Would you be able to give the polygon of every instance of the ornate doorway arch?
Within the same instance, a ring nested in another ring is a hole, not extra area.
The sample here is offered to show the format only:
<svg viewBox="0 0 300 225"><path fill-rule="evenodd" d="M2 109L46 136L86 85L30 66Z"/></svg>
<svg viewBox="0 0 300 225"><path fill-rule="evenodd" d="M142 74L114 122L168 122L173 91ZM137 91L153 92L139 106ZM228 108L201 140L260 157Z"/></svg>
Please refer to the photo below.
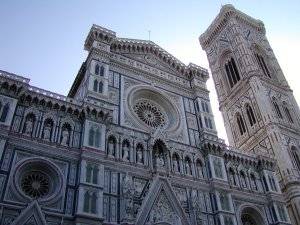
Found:
<svg viewBox="0 0 300 225"><path fill-rule="evenodd" d="M243 225L267 225L265 217L263 215L257 207L250 205L245 205L240 208L240 218L239 216L240 224Z"/></svg>

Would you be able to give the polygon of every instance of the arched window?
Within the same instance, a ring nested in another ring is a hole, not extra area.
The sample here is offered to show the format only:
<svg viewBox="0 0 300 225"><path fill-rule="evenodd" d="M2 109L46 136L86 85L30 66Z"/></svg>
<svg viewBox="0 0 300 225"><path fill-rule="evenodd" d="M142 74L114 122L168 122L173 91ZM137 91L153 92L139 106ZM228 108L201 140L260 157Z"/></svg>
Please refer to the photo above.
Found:
<svg viewBox="0 0 300 225"><path fill-rule="evenodd" d="M99 93L103 93L103 82L99 82L99 91L98 89Z"/></svg>
<svg viewBox="0 0 300 225"><path fill-rule="evenodd" d="M270 72L265 62L264 58L260 55L256 53L255 56L258 63L265 76L269 76L267 77L271 78Z"/></svg>
<svg viewBox="0 0 300 225"><path fill-rule="evenodd" d="M96 80L94 80L93 89L93 91L97 92L98 90L98 81Z"/></svg>
<svg viewBox="0 0 300 225"><path fill-rule="evenodd" d="M227 62L226 64L225 62L225 69L228 80L231 88L240 80L240 76L234 59L232 58L230 58Z"/></svg>
<svg viewBox="0 0 300 225"><path fill-rule="evenodd" d="M174 153L172 157L173 171L176 172L180 172L180 161L179 157L177 153Z"/></svg>
<svg viewBox="0 0 300 225"><path fill-rule="evenodd" d="M0 119L0 122L5 122L9 111L9 103L6 103L3 108ZM1 113L1 109L0 107L0 111Z"/></svg>
<svg viewBox="0 0 300 225"><path fill-rule="evenodd" d="M237 124L241 135L243 135L246 131L246 127L243 119L240 113L237 113L236 118Z"/></svg>
<svg viewBox="0 0 300 225"><path fill-rule="evenodd" d="M140 143L138 143L136 149L136 162L139 163L144 163L144 159L143 155L144 149L143 145Z"/></svg>
<svg viewBox="0 0 300 225"><path fill-rule="evenodd" d="M94 166L93 171L93 177L92 181L93 179L93 184L98 184L98 174L99 170L97 166Z"/></svg>
<svg viewBox="0 0 300 225"><path fill-rule="evenodd" d="M248 104L246 104L246 111L250 125L253 126L255 123L256 125L256 119L254 115L254 113L251 106Z"/></svg>
<svg viewBox="0 0 300 225"><path fill-rule="evenodd" d="M125 139L124 141L123 139L122 146L122 159L126 161L128 161L130 158L130 145L129 141Z"/></svg>
<svg viewBox="0 0 300 225"><path fill-rule="evenodd" d="M293 123L293 119L289 110L287 106L284 106L284 110L285 114L288 119L289 122L292 123Z"/></svg>
<svg viewBox="0 0 300 225"><path fill-rule="evenodd" d="M115 156L116 152L116 146L117 142L115 137L113 136L109 136L108 140L108 144L107 149L108 155Z"/></svg>
<svg viewBox="0 0 300 225"><path fill-rule="evenodd" d="M100 76L104 76L105 69L103 65L100 67Z"/></svg>
<svg viewBox="0 0 300 225"><path fill-rule="evenodd" d="M87 213L91 212L90 211L90 195L87 190L84 195L84 204L83 211Z"/></svg>
<svg viewBox="0 0 300 225"><path fill-rule="evenodd" d="M89 140L88 144L91 146L95 145L94 144L95 132L93 127L91 127L89 131L89 139L87 140Z"/></svg>
<svg viewBox="0 0 300 225"><path fill-rule="evenodd" d="M281 119L283 118L282 114L278 105L275 98L274 97L272 103L275 109L275 111L278 117Z"/></svg>
<svg viewBox="0 0 300 225"><path fill-rule="evenodd" d="M291 149L292 153L295 163L296 166L299 171L300 171L300 161L298 153L298 149L294 146L292 146Z"/></svg>
<svg viewBox="0 0 300 225"><path fill-rule="evenodd" d="M99 75L100 69L98 64L96 64L95 69L95 75Z"/></svg>
<svg viewBox="0 0 300 225"><path fill-rule="evenodd" d="M86 181L87 183L91 183L92 177L93 168L92 167L89 163L86 167Z"/></svg>
<svg viewBox="0 0 300 225"><path fill-rule="evenodd" d="M98 149L100 147L100 143L101 133L99 128L97 128L95 132L95 145Z"/></svg>
<svg viewBox="0 0 300 225"><path fill-rule="evenodd" d="M277 186L275 180L273 176L269 174L268 177L269 183L272 191L278 192L277 191Z"/></svg>
<svg viewBox="0 0 300 225"><path fill-rule="evenodd" d="M97 197L96 193L93 193L91 197L91 203L89 204L91 204L90 208L91 208L90 212L94 214L96 214L97 210L96 205L97 201Z"/></svg>
<svg viewBox="0 0 300 225"><path fill-rule="evenodd" d="M229 181L231 185L237 186L237 184L235 174L234 169L230 167L229 170Z"/></svg>
<svg viewBox="0 0 300 225"><path fill-rule="evenodd" d="M186 174L188 175L192 175L192 168L191 161L189 157L186 157L185 160L185 166Z"/></svg>
<svg viewBox="0 0 300 225"><path fill-rule="evenodd" d="M203 178L204 177L203 174L203 167L202 163L199 159L196 161L196 165L197 173L199 178Z"/></svg>

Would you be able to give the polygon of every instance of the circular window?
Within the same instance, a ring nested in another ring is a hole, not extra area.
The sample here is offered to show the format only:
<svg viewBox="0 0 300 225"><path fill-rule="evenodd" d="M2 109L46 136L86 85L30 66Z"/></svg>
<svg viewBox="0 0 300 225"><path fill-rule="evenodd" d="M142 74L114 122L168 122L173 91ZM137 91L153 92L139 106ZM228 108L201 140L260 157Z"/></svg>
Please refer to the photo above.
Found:
<svg viewBox="0 0 300 225"><path fill-rule="evenodd" d="M140 128L149 131L149 130L162 129L171 132L175 131L176 132L180 126L180 120L179 111L168 95L160 92L155 88L150 86L142 85L136 85L128 90L126 107L130 113L129 114L132 123Z"/></svg>
<svg viewBox="0 0 300 225"><path fill-rule="evenodd" d="M137 101L133 108L135 110L134 111L141 120L149 126L155 128L159 127L163 127L166 123L166 116L162 109L154 103L147 100L142 99L142 100Z"/></svg>
<svg viewBox="0 0 300 225"><path fill-rule="evenodd" d="M58 195L62 187L63 179L60 171L55 165L48 161L44 159L40 158L32 158L21 162L17 166L14 178L15 184L18 191L25 197L32 199L37 199L48 200Z"/></svg>
<svg viewBox="0 0 300 225"><path fill-rule="evenodd" d="M39 171L33 171L29 173L24 175L21 179L21 187L23 191L26 195L31 197L34 198L39 198L44 196L48 194L49 192L49 177L45 174Z"/></svg>

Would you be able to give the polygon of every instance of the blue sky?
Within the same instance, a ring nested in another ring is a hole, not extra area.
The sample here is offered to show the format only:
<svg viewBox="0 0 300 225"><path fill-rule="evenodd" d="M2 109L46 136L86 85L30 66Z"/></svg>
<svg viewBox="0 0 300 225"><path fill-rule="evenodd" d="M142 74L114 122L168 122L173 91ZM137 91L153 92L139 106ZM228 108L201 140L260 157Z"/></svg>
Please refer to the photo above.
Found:
<svg viewBox="0 0 300 225"><path fill-rule="evenodd" d="M85 38L90 28L93 23L106 27L116 32L117 36L138 39L148 39L148 30L151 30L151 40L155 42L185 63L193 62L204 67L208 68L206 57L199 44L198 38L205 30L219 11L222 4L230 3L242 11L265 22L268 38L287 78L292 88L299 105L300 97L300 91L297 85L300 81L297 63L299 64L297 52L300 52L299 36L300 32L300 1L270 1L258 0L236 1L210 0L206 1L196 0L153 0L149 1L121 0L110 1L96 0L91 1L87 0L62 1L2 0L0 4L0 26L1 30L0 41L0 69L26 76L31 79L31 84L42 88L66 95L81 64L87 55L83 48ZM211 92L212 104L219 133L222 138L226 138L221 117L218 111L218 106L211 78L207 84Z"/></svg>

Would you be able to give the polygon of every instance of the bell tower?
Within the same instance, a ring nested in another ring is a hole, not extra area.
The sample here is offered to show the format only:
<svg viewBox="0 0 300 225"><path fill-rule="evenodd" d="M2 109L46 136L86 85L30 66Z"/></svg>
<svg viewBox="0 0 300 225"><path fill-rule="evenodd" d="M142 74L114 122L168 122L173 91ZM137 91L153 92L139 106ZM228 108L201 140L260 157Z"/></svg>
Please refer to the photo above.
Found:
<svg viewBox="0 0 300 225"><path fill-rule="evenodd" d="M286 193L289 212L294 224L300 224L300 196L300 177L300 111L295 99L267 39L263 23L237 10L231 5L225 5L209 27L200 37L200 44L206 52L218 96L220 110L223 117L230 145L242 151L272 157L278 162L278 174L282 189Z"/></svg>

